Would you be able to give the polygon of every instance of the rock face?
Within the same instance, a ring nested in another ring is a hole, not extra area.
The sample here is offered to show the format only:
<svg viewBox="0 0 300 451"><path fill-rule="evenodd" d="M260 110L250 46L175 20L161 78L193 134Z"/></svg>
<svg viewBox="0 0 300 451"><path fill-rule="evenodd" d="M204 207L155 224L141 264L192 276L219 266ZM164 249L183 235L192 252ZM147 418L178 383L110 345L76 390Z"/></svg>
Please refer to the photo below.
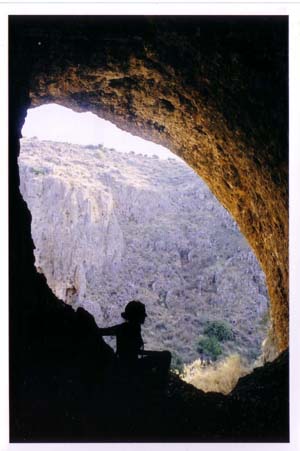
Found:
<svg viewBox="0 0 300 451"><path fill-rule="evenodd" d="M114 212L114 200L111 192L107 191L106 184L92 177L87 167L85 167L81 151L77 149L78 157L76 166L76 154L67 162L60 159L61 153L70 146L41 143L34 141L24 144L24 158L20 160L21 168L21 184L20 189L30 208L33 216L32 233L36 248L35 253L35 265L39 271L45 274L49 285L57 297L67 302L73 302L74 298L82 300L86 297L87 285L87 278L91 277L91 273L94 267L99 275L105 270L113 273L120 263L124 246L123 234ZM41 160L41 151L45 157L46 161Z"/></svg>
<svg viewBox="0 0 300 451"><path fill-rule="evenodd" d="M148 318L145 325L145 345L149 348L167 348L185 363L198 358L197 343L208 320L226 320L233 329L235 339L225 346L224 353L237 352L251 361L258 356L267 328L268 301L264 277L254 256L230 215L218 202L203 181L186 165L173 159L162 160L132 153L124 154L98 146L80 146L60 143L23 139L19 161L21 182L20 188L32 214L32 234L35 245L35 267L45 275L50 287L56 296L74 307L83 306L92 313L101 327L121 321L120 314L127 302L136 297L146 303Z"/></svg>

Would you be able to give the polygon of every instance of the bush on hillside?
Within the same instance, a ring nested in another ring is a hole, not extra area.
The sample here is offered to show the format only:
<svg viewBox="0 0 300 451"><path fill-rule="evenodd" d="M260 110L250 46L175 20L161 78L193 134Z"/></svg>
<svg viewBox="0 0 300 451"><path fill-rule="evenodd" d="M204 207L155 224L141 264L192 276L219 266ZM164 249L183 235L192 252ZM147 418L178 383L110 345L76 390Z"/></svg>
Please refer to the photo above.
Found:
<svg viewBox="0 0 300 451"><path fill-rule="evenodd" d="M233 333L230 324L224 321L209 321L207 325L204 330L204 334L211 338L215 337L217 340L223 342L223 341L232 340L233 338Z"/></svg>
<svg viewBox="0 0 300 451"><path fill-rule="evenodd" d="M197 349L199 353L203 353L206 354L211 357L211 359L215 361L222 353L222 348L219 342L216 337L212 336L213 337L208 337L202 338L199 340Z"/></svg>

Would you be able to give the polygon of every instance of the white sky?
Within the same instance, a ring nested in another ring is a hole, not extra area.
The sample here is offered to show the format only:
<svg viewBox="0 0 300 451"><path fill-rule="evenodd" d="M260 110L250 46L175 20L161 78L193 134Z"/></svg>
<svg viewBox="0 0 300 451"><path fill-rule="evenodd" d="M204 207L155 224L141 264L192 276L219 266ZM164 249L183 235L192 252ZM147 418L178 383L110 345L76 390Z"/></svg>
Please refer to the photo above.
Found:
<svg viewBox="0 0 300 451"><path fill-rule="evenodd" d="M61 142L67 142L84 145L91 144L104 144L105 147L112 148L121 152L132 152L150 155L156 155L163 159L168 158L179 158L164 147L138 137L132 135L120 129L115 125L110 122L100 118L94 114L89 112L85 113L78 113L56 104L49 104L27 110L27 117L22 130L23 137L31 137L35 136L41 140L49 140Z"/></svg>

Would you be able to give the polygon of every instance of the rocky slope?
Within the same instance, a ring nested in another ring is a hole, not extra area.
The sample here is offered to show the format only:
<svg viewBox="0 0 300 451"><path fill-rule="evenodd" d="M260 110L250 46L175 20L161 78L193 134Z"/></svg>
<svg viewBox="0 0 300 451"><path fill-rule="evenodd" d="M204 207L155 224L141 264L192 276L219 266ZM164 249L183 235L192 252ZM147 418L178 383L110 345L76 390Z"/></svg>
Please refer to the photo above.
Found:
<svg viewBox="0 0 300 451"><path fill-rule="evenodd" d="M46 275L48 284L57 297L75 307L82 305L94 315L98 324L104 326L120 320L120 313L129 300L137 298L145 302L148 314L144 334L146 348L168 348L185 363L198 358L197 343L209 320L226 320L231 326L234 334L232 340L222 344L223 356L236 351L249 360L256 359L268 326L268 298L263 274L252 252L229 214L217 201L207 187L189 167L173 159L164 160L133 154L124 154L98 146L81 146L43 141L23 139L19 162L22 194L32 212L32 234L35 245L35 263L38 270Z"/></svg>

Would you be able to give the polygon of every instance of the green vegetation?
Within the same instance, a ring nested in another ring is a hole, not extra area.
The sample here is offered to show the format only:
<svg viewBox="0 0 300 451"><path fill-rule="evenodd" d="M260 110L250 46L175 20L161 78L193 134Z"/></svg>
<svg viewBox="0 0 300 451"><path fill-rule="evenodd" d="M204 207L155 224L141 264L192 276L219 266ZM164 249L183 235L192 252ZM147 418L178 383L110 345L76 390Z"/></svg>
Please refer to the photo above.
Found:
<svg viewBox="0 0 300 451"><path fill-rule="evenodd" d="M229 340L233 340L234 336L230 324L225 321L216 321L207 321L206 325L204 329L204 337L198 341L197 351L204 354L208 355L211 359L215 361L224 352L220 343Z"/></svg>
<svg viewBox="0 0 300 451"><path fill-rule="evenodd" d="M215 361L222 353L222 348L219 342L216 337L204 337L206 338L202 338L199 340L197 349L200 354L202 352L208 355Z"/></svg>
<svg viewBox="0 0 300 451"><path fill-rule="evenodd" d="M233 338L233 333L230 324L225 321L209 321L206 326L204 330L204 334L211 338L215 338L219 341L224 342L222 341L232 340Z"/></svg>

